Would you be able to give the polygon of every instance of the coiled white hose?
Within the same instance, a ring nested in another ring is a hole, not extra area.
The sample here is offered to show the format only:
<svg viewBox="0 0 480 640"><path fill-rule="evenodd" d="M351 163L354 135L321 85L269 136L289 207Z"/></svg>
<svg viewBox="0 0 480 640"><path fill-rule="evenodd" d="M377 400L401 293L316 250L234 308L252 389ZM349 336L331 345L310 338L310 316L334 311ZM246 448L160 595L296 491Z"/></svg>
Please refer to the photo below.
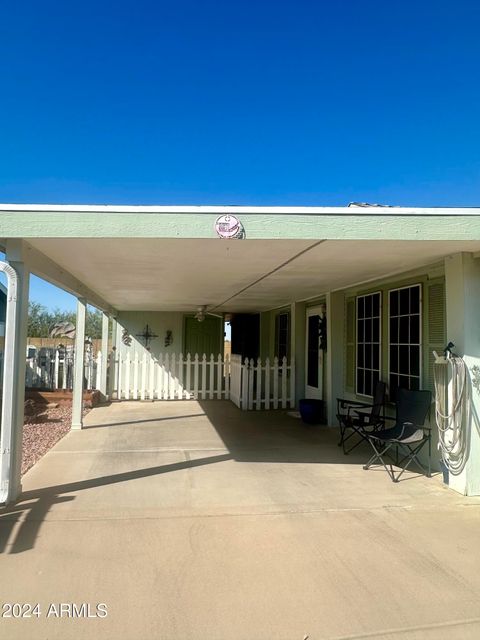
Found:
<svg viewBox="0 0 480 640"><path fill-rule="evenodd" d="M467 367L463 358L449 354L444 363L434 365L435 397L436 420L439 432L439 441L438 446L444 464L452 475L458 475L464 467L467 454L467 429L469 408L467 394ZM448 394L449 384L452 392Z"/></svg>

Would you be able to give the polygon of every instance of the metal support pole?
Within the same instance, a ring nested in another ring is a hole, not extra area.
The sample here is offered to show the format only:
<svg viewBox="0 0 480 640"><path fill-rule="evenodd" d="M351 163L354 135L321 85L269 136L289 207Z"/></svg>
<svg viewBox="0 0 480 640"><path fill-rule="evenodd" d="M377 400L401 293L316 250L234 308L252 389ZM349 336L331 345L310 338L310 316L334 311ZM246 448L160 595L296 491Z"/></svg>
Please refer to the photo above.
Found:
<svg viewBox="0 0 480 640"><path fill-rule="evenodd" d="M72 429L82 429L83 425L83 401L84 379L85 341L86 300L78 297L77 306L75 342L74 375L73 380L72 417Z"/></svg>

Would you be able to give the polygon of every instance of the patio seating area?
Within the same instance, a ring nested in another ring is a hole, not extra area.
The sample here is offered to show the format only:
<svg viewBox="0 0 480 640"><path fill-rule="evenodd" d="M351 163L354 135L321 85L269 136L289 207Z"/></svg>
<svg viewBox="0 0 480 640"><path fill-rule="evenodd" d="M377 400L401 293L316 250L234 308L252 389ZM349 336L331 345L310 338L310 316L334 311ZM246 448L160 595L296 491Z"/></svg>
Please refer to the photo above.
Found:
<svg viewBox="0 0 480 640"><path fill-rule="evenodd" d="M477 552L480 521L477 498L464 498L445 487L439 473L428 479L409 468L398 483L392 483L382 467L362 470L372 451L365 442L346 457L338 445L339 429L305 425L286 411L243 412L228 401L175 401L171 402L121 402L95 408L85 417L85 429L68 433L23 479L23 494L16 503L0 511L1 599L10 602L39 602L44 609L52 602L107 603L108 617L101 619L1 619L1 636L7 638L110 638L135 639L144 637L225 640L379 638L459 638L479 638L480 559Z"/></svg>

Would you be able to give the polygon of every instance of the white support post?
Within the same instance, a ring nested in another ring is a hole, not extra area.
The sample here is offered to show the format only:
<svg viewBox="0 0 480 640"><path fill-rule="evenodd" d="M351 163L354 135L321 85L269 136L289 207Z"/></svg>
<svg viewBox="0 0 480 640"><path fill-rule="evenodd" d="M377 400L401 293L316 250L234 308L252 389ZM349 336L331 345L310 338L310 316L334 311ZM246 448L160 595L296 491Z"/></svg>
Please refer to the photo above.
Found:
<svg viewBox="0 0 480 640"><path fill-rule="evenodd" d="M86 299L78 298L77 303L75 342L75 354L74 365L73 388L72 411L72 429L82 429L83 425L83 400L84 378L85 342Z"/></svg>
<svg viewBox="0 0 480 640"><path fill-rule="evenodd" d="M101 351L102 355L101 366L101 371L99 385L99 390L105 399L107 398L107 374L108 352L109 323L109 318L108 314L104 313L102 315L102 336Z"/></svg>
<svg viewBox="0 0 480 640"><path fill-rule="evenodd" d="M108 387L108 395L109 399L112 399L116 388L117 374L116 357L117 359L117 331L118 325L116 317L112 317L112 352L111 350L112 358L109 354L108 362L109 360Z"/></svg>
<svg viewBox="0 0 480 640"><path fill-rule="evenodd" d="M21 479L22 445L24 414L25 383L28 307L29 273L28 268L23 261L23 242L15 240L7 242L6 256L9 263L0 262L0 270L6 274L8 287L7 301L4 368L1 425L0 482L0 504L7 504L15 500L21 493Z"/></svg>
<svg viewBox="0 0 480 640"><path fill-rule="evenodd" d="M345 333L344 329L345 317L345 297L343 292L327 293L326 300L327 328L327 347L326 358L327 362L326 371L326 399L328 426L336 425L336 397L343 397L343 385L344 347Z"/></svg>
<svg viewBox="0 0 480 640"><path fill-rule="evenodd" d="M305 397L306 343L306 303L294 302L291 306L291 348L290 361L294 368L294 372L293 376L296 402L300 399Z"/></svg>

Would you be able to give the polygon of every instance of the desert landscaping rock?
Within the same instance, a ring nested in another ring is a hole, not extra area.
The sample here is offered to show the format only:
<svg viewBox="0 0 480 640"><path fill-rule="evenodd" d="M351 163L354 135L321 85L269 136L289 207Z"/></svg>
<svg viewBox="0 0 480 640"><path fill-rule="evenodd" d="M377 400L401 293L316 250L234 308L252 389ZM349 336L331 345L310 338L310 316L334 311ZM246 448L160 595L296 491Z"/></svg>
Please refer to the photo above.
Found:
<svg viewBox="0 0 480 640"><path fill-rule="evenodd" d="M72 410L71 403L61 405L57 403L41 404L36 403L32 400L26 400L25 405L25 420L23 432L22 476L70 430ZM88 413L89 409L85 409L84 414Z"/></svg>

